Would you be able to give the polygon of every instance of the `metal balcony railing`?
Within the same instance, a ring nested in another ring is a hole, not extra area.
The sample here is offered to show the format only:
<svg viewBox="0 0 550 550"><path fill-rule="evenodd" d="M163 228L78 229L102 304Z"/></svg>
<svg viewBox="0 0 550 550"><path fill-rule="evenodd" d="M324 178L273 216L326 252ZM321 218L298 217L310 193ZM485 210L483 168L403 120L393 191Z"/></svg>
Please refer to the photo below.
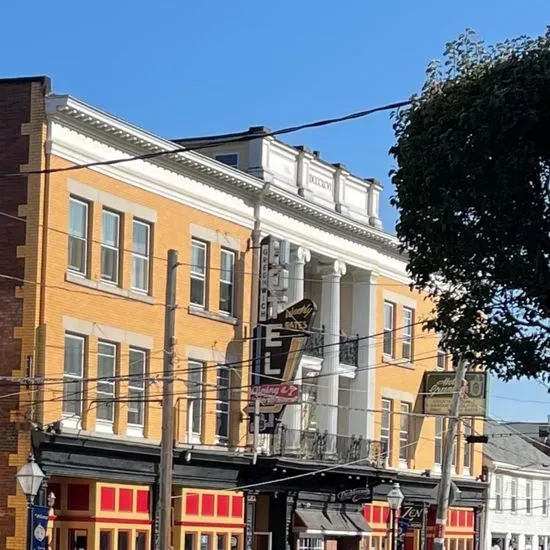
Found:
<svg viewBox="0 0 550 550"><path fill-rule="evenodd" d="M371 441L361 437L336 435L318 431L291 430L281 426L278 434L273 437L270 451L271 455L288 457L300 460L318 461L336 463L345 463L364 459L363 465L376 466L383 466L385 459L384 444L380 441Z"/></svg>
<svg viewBox="0 0 550 550"><path fill-rule="evenodd" d="M341 334L339 350L340 363L352 366L358 366L358 353L359 343L358 336L352 338ZM323 358L325 349L324 344L324 326L321 329L313 328L304 348L304 354L314 357Z"/></svg>

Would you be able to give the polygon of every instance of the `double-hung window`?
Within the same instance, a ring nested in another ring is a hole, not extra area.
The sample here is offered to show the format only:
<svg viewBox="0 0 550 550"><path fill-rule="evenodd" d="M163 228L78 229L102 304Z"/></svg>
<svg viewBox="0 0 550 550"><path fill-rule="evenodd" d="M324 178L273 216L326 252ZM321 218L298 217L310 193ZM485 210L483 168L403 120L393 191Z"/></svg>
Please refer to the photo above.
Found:
<svg viewBox="0 0 550 550"><path fill-rule="evenodd" d="M88 238L88 228L89 210L88 203L71 196L69 203L68 255L68 270L85 275L87 274Z"/></svg>
<svg viewBox="0 0 550 550"><path fill-rule="evenodd" d="M101 279L108 282L116 284L119 284L120 246L120 216L118 213L104 209L102 213L102 230L101 253Z"/></svg>
<svg viewBox="0 0 550 550"><path fill-rule="evenodd" d="M528 480L526 481L525 490L525 510L528 515L532 514L532 490L533 488L532 481Z"/></svg>
<svg viewBox="0 0 550 550"><path fill-rule="evenodd" d="M385 458L387 462L391 461L392 422L392 417L391 419L393 404L391 399L382 399L381 404L381 435L380 437L382 445L382 453L385 453Z"/></svg>
<svg viewBox="0 0 550 550"><path fill-rule="evenodd" d="M129 369L128 392L128 425L143 428L145 421L145 379L147 367L147 352L143 350L135 348L130 348L129 353Z"/></svg>
<svg viewBox="0 0 550 550"><path fill-rule="evenodd" d="M111 423L114 422L115 377L116 373L117 348L116 345L108 342L100 341L98 344L98 370L97 397L98 401L97 412L97 419Z"/></svg>
<svg viewBox="0 0 550 550"><path fill-rule="evenodd" d="M403 310L403 318L402 341L402 358L412 361L413 357L413 335L414 311L412 308L404 307Z"/></svg>
<svg viewBox="0 0 550 550"><path fill-rule="evenodd" d="M149 279L150 269L151 231L151 226L147 223L134 219L133 224L132 257L132 288L140 292L148 293L150 289L150 283Z"/></svg>
<svg viewBox="0 0 550 550"><path fill-rule="evenodd" d="M394 332L395 326L395 306L392 302L384 301L384 325L383 348L383 354L394 358L394 348L395 336Z"/></svg>
<svg viewBox="0 0 550 550"><path fill-rule="evenodd" d="M217 389L216 412L216 435L219 442L227 442L229 435L229 419L230 397L230 369L226 366L221 365L217 367Z"/></svg>
<svg viewBox="0 0 550 550"><path fill-rule="evenodd" d="M446 370L447 359L447 355L445 351L438 345L437 356L437 362L436 364L437 370Z"/></svg>
<svg viewBox="0 0 550 550"><path fill-rule="evenodd" d="M197 306L205 307L206 305L207 264L207 244L201 241L196 240L192 239L191 262L191 270L190 268L191 280L190 303Z"/></svg>
<svg viewBox="0 0 550 550"><path fill-rule="evenodd" d="M545 481L542 486L542 504L541 509L543 517L548 515L549 493L549 482Z"/></svg>
<svg viewBox="0 0 550 550"><path fill-rule="evenodd" d="M503 479L501 475L496 475L495 480L495 510L498 512L502 512L502 506L503 484Z"/></svg>
<svg viewBox="0 0 550 550"><path fill-rule="evenodd" d="M439 416L435 416L435 424L434 447L434 464L440 465L442 464L443 450L443 437L444 425L443 418Z"/></svg>
<svg viewBox="0 0 550 550"><path fill-rule="evenodd" d="M220 311L228 314L229 315L233 315L234 311L234 279L235 257L235 252L226 249L222 249L221 252L220 286L220 300L219 307Z"/></svg>
<svg viewBox="0 0 550 550"><path fill-rule="evenodd" d="M190 442L200 443L202 434L203 412L203 384L204 366L202 362L190 361L188 363L188 438Z"/></svg>
<svg viewBox="0 0 550 550"><path fill-rule="evenodd" d="M463 468L468 474L470 471L472 460L472 455L473 449L471 444L467 443L466 438L472 435L472 424L473 420L468 418L463 419L464 433L464 441Z"/></svg>
<svg viewBox="0 0 550 550"><path fill-rule="evenodd" d="M85 339L80 336L69 334L65 334L63 390L63 414L78 417L82 416L84 384L84 363Z"/></svg>
<svg viewBox="0 0 550 550"><path fill-rule="evenodd" d="M510 499L510 511L513 513L517 513L518 486L517 479L512 478L510 484L511 482Z"/></svg>
<svg viewBox="0 0 550 550"><path fill-rule="evenodd" d="M411 407L409 403L401 403L400 408L400 421L399 444L399 458L401 462L407 462L409 458L409 454L410 436L409 432L410 428L410 417Z"/></svg>

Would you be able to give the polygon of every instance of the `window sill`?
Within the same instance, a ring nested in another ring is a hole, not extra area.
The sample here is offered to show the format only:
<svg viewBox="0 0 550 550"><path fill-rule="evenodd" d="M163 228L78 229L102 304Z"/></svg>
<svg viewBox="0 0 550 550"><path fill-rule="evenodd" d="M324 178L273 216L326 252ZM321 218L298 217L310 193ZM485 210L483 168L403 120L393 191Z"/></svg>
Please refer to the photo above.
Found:
<svg viewBox="0 0 550 550"><path fill-rule="evenodd" d="M62 417L61 426L64 429L70 429L79 430L82 428L81 419L79 416L75 416L74 415L70 416Z"/></svg>
<svg viewBox="0 0 550 550"><path fill-rule="evenodd" d="M94 281L76 273L66 272L65 281L68 282L117 296L134 300L153 305L155 304L155 299L148 295L131 290L123 289L113 284L102 281Z"/></svg>
<svg viewBox="0 0 550 550"><path fill-rule="evenodd" d="M397 359L385 354L382 357L382 362L384 363L388 363L398 367L405 368L413 370L415 368L413 363L409 362L411 361L407 359Z"/></svg>
<svg viewBox="0 0 550 550"><path fill-rule="evenodd" d="M189 305L188 310L189 315L195 315L204 318L232 325L234 326L238 324L238 319L219 312L214 312L208 311L203 308L199 306L193 305Z"/></svg>
<svg viewBox="0 0 550 550"><path fill-rule="evenodd" d="M105 420L97 419L96 420L96 425L95 429L97 432L113 434L113 422Z"/></svg>
<svg viewBox="0 0 550 550"><path fill-rule="evenodd" d="M134 425L128 424L127 426L126 435L130 437L143 438L144 436L144 430L143 426Z"/></svg>

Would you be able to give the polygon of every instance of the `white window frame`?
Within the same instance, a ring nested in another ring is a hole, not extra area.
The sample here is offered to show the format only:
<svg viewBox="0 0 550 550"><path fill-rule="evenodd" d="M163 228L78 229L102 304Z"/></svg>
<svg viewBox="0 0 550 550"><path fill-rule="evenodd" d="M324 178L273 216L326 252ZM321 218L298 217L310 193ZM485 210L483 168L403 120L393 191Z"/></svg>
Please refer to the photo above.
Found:
<svg viewBox="0 0 550 550"><path fill-rule="evenodd" d="M435 429L434 438L434 464L440 468L442 464L444 447L443 443L444 439L443 435L445 427L443 417L437 415L434 420ZM439 462L437 459L439 453Z"/></svg>
<svg viewBox="0 0 550 550"><path fill-rule="evenodd" d="M80 393L81 397L78 409L76 412L66 411L65 406L66 400L64 394L63 401L63 417L68 420L69 418L77 420L74 423L74 427L78 427L79 421L82 417L83 412L84 390L84 373L85 365L86 343L86 338L83 336L71 333L65 333L64 344L65 342L65 351L67 346L67 340L75 340L80 342L82 351L80 359L80 374L68 373L66 372L67 362L66 355L64 359L63 381L65 387L65 383L72 383L79 382L80 386ZM68 396L67 395L69 402L75 401L75 397L72 392Z"/></svg>
<svg viewBox="0 0 550 550"><path fill-rule="evenodd" d="M548 481L543 481L542 486L542 505L541 509L543 517L544 516L548 516L550 486Z"/></svg>
<svg viewBox="0 0 550 550"><path fill-rule="evenodd" d="M98 405L96 409L96 430L112 433L115 414L114 405L114 401L116 394L116 385L115 381L118 355L118 346L111 342L100 340L98 343L98 379L96 392L98 401ZM101 357L107 357L112 359L112 379L109 380L101 379L104 376L99 374L99 362ZM112 413L111 418L99 418L99 414L101 410L101 406L106 399L112 399ZM109 354L101 352L103 346L110 349L111 353Z"/></svg>
<svg viewBox="0 0 550 550"><path fill-rule="evenodd" d="M500 513L502 510L503 482L503 478L502 475L495 475L495 511Z"/></svg>
<svg viewBox="0 0 550 550"><path fill-rule="evenodd" d="M203 410L204 398L204 372L205 366L204 362L193 360L188 360L188 370L187 401L188 427L187 433L188 443L195 443L200 444L202 441L202 434L204 426ZM191 391L191 385L189 382L189 377L192 371L201 373L198 380L192 383L198 387L197 395ZM198 431L194 430L193 421L193 416L197 406L199 411L199 422Z"/></svg>
<svg viewBox="0 0 550 550"><path fill-rule="evenodd" d="M227 166L238 169L240 165L240 153L236 152L226 152L224 153L219 153L214 156L215 160ZM231 164L227 163L222 160L221 161L221 157L235 157L236 159L236 164Z"/></svg>
<svg viewBox="0 0 550 550"><path fill-rule="evenodd" d="M84 243L84 251L83 258L84 264L81 270L76 266L71 266L69 263L69 259L67 256L67 269L73 273L87 277L88 269L89 232L89 218L90 214L89 203L86 201L74 196L70 196L69 201L69 226L68 237L69 241L68 245L70 248L70 239L76 239ZM70 213L71 205L76 203L84 207L85 211L84 218L85 226L84 237L82 237L72 234L70 228Z"/></svg>
<svg viewBox="0 0 550 550"><path fill-rule="evenodd" d="M324 539L320 537L299 537L297 540L297 550L324 550Z"/></svg>
<svg viewBox="0 0 550 550"><path fill-rule="evenodd" d="M395 358L395 319L396 305L392 302L385 300L384 303L384 317L383 321L384 325L383 332L384 332L383 341L383 354L388 357ZM388 308L391 312L390 320L390 326L387 325L386 320L386 311ZM386 342L390 342L389 350L387 350Z"/></svg>
<svg viewBox="0 0 550 550"><path fill-rule="evenodd" d="M192 291L190 291L190 304L197 307L206 308L207 283L208 275L208 243L197 239L192 239L191 246L191 252L195 247L200 248L204 251L204 263L202 267L203 271L202 273L196 270L197 266L193 265L193 252L191 255L191 264L190 269L191 287L192 289L192 280L200 281L202 284L202 299L201 303L192 301Z"/></svg>
<svg viewBox="0 0 550 550"><path fill-rule="evenodd" d="M101 251L104 249L114 252L116 259L115 264L116 270L114 279L104 275L103 254L101 254L100 269L101 274L100 277L102 281L111 284L118 285L120 281L120 239L121 215L115 211L103 208L102 213L102 228ZM116 219L116 245L114 246L105 243L105 222L104 224L105 216L111 216Z"/></svg>
<svg viewBox="0 0 550 550"><path fill-rule="evenodd" d="M152 227L150 223L134 218L132 221L132 262L131 285L133 291L144 294L149 294L151 287L151 241ZM133 233L134 227L137 225L144 226L147 230L147 250L145 255L136 251L134 242ZM143 262L145 266L146 282L145 288L143 288L136 286L135 266L137 261Z"/></svg>
<svg viewBox="0 0 550 550"><path fill-rule="evenodd" d="M223 267L223 258L225 254L231 258L231 280L224 279L224 270L220 269L220 300L219 309L221 313L231 316L233 316L235 307L234 301L235 293L235 276L236 254L234 251L224 248L222 248L220 252L220 267ZM222 287L225 285L230 288L230 300L231 306L229 311L222 309L221 299L222 293Z"/></svg>
<svg viewBox="0 0 550 550"><path fill-rule="evenodd" d="M228 443L230 432L230 410L231 406L230 391L231 372L230 368L224 365L219 365L217 368L217 388L216 411L216 439L217 443L226 445ZM226 417L227 434L220 434L219 431L220 422L219 420L222 416Z"/></svg>
<svg viewBox="0 0 550 550"><path fill-rule="evenodd" d="M128 383L127 434L136 437L143 437L146 420L146 384L145 380L148 370L149 353L145 350L137 347L129 347L129 374ZM131 359L134 354L139 355L143 366L141 375L135 376L132 370L133 364L139 361ZM137 414L141 417L141 422L130 422L130 413L137 412L129 409L134 404L138 406ZM130 394L132 393L137 397L135 402L130 401ZM137 384L135 380L141 380L142 384ZM137 400L141 395L141 401Z"/></svg>
<svg viewBox="0 0 550 550"><path fill-rule="evenodd" d="M410 438L410 423L411 403L401 402L400 406L399 443L399 457L400 465L407 467L410 456L409 450Z"/></svg>
<svg viewBox="0 0 550 550"><path fill-rule="evenodd" d="M387 463L391 463L392 449L392 426L393 400L386 398L382 398L381 403L381 421L380 438L381 442L385 441L387 442L386 449L386 455L385 460ZM385 424L387 419L387 427Z"/></svg>
<svg viewBox="0 0 550 550"><path fill-rule="evenodd" d="M403 320L402 339L402 358L406 359L410 362L413 362L414 349L413 344L414 327L413 327L415 312L414 308L407 307L403 307L402 316Z"/></svg>
<svg viewBox="0 0 550 550"><path fill-rule="evenodd" d="M527 515L532 515L533 511L533 482L530 480L526 480L525 487L525 511Z"/></svg>
<svg viewBox="0 0 550 550"><path fill-rule="evenodd" d="M518 483L517 479L513 478L512 477L510 484L510 512L514 514L518 513L517 512L518 487Z"/></svg>

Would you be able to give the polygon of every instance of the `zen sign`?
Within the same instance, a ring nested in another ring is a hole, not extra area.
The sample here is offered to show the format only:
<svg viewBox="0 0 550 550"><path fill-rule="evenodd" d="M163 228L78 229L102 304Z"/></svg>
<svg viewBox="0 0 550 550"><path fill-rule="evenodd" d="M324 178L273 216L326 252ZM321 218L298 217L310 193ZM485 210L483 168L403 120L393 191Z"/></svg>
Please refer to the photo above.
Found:
<svg viewBox="0 0 550 550"><path fill-rule="evenodd" d="M403 518L409 521L408 522L409 528L416 529L421 529L423 524L424 506L421 504L404 504L401 509L400 518Z"/></svg>

